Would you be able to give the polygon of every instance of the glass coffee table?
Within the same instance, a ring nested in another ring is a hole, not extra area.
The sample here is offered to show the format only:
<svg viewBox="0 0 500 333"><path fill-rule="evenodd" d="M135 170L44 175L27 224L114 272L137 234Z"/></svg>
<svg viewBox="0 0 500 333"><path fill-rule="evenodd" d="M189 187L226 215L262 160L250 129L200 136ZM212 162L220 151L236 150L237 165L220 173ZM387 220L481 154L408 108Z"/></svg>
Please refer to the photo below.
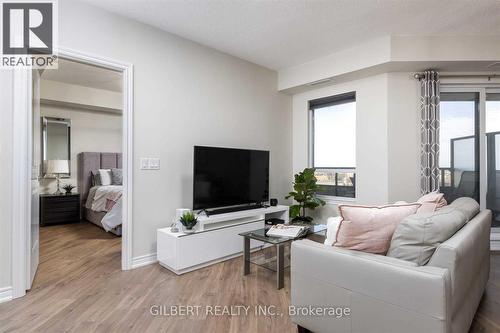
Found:
<svg viewBox="0 0 500 333"><path fill-rule="evenodd" d="M285 247L293 241L299 239L306 238L311 235L323 233L327 230L327 226L319 224L320 225L310 225L307 233L296 238L282 237L266 236L267 229L265 228L238 234L244 238L243 252L244 268L243 275L247 275L250 274L250 264L255 264L276 272L277 282L277 289L280 289L284 287L284 269L289 266L286 264L288 258L285 258ZM250 241L253 240L260 241L267 244L274 245L276 249L276 258L268 258L257 260L252 260L251 257Z"/></svg>

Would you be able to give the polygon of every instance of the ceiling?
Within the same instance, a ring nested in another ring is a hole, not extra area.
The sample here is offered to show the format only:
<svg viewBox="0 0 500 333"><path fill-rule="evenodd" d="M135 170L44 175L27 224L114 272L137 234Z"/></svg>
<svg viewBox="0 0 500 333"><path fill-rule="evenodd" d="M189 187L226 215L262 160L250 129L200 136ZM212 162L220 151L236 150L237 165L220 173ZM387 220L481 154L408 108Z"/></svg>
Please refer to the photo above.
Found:
<svg viewBox="0 0 500 333"><path fill-rule="evenodd" d="M61 82L71 84L117 92L122 92L122 73L115 71L99 67L59 58L58 63L58 69L45 70L42 75L42 79Z"/></svg>
<svg viewBox="0 0 500 333"><path fill-rule="evenodd" d="M372 39L389 35L500 35L500 0L492 0L311 0L123 0L84 0L84 1L118 14L131 18L205 45L275 70L301 64Z"/></svg>

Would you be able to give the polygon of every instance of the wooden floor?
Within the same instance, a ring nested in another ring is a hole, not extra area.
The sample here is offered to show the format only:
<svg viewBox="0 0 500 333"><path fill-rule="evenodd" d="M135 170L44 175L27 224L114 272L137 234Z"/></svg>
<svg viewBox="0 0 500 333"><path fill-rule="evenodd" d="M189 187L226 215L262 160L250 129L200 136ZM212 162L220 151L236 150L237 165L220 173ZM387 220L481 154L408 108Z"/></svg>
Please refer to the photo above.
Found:
<svg viewBox="0 0 500 333"><path fill-rule="evenodd" d="M252 275L243 277L241 259L229 260L179 277L156 264L130 271L122 272L120 266L121 239L103 231L90 223L73 224L41 228L40 239L41 243L40 264L33 288L25 297L0 305L0 332L200 332L296 332L296 327L285 313L290 301L289 274L285 275L285 289L275 290L275 278L273 272L252 265ZM172 317L168 316L153 316L150 312L151 306L170 306L173 305L230 306L246 305L250 306L269 305L277 306L272 310L285 314L274 316L256 316L252 311L248 315L217 317L201 313L197 316ZM492 268L490 282L473 324L471 332L500 332L500 252L492 255Z"/></svg>

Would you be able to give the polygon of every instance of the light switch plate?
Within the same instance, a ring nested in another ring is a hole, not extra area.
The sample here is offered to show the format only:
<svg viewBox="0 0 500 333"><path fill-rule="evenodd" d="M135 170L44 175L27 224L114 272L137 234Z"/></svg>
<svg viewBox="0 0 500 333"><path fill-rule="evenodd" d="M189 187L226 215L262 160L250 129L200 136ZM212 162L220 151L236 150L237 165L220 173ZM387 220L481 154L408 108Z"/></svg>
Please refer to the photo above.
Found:
<svg viewBox="0 0 500 333"><path fill-rule="evenodd" d="M150 158L149 161L149 168L152 170L159 170L160 168L160 159L158 158Z"/></svg>
<svg viewBox="0 0 500 333"><path fill-rule="evenodd" d="M140 169L143 170L148 170L150 167L150 159L148 158L140 158Z"/></svg>

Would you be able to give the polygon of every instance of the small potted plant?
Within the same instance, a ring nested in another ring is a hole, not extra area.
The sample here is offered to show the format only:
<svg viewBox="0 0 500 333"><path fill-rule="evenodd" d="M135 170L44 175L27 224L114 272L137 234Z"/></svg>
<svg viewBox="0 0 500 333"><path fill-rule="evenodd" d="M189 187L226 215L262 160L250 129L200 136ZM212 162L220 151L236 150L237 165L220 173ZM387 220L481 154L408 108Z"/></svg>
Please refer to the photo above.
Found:
<svg viewBox="0 0 500 333"><path fill-rule="evenodd" d="M189 233L194 232L193 228L197 223L197 218L196 216L193 212L189 211L188 212L184 212L180 219L181 224L185 227L185 232Z"/></svg>
<svg viewBox="0 0 500 333"><path fill-rule="evenodd" d="M69 195L75 187L74 185L70 184L66 184L62 187L65 190L65 194Z"/></svg>

